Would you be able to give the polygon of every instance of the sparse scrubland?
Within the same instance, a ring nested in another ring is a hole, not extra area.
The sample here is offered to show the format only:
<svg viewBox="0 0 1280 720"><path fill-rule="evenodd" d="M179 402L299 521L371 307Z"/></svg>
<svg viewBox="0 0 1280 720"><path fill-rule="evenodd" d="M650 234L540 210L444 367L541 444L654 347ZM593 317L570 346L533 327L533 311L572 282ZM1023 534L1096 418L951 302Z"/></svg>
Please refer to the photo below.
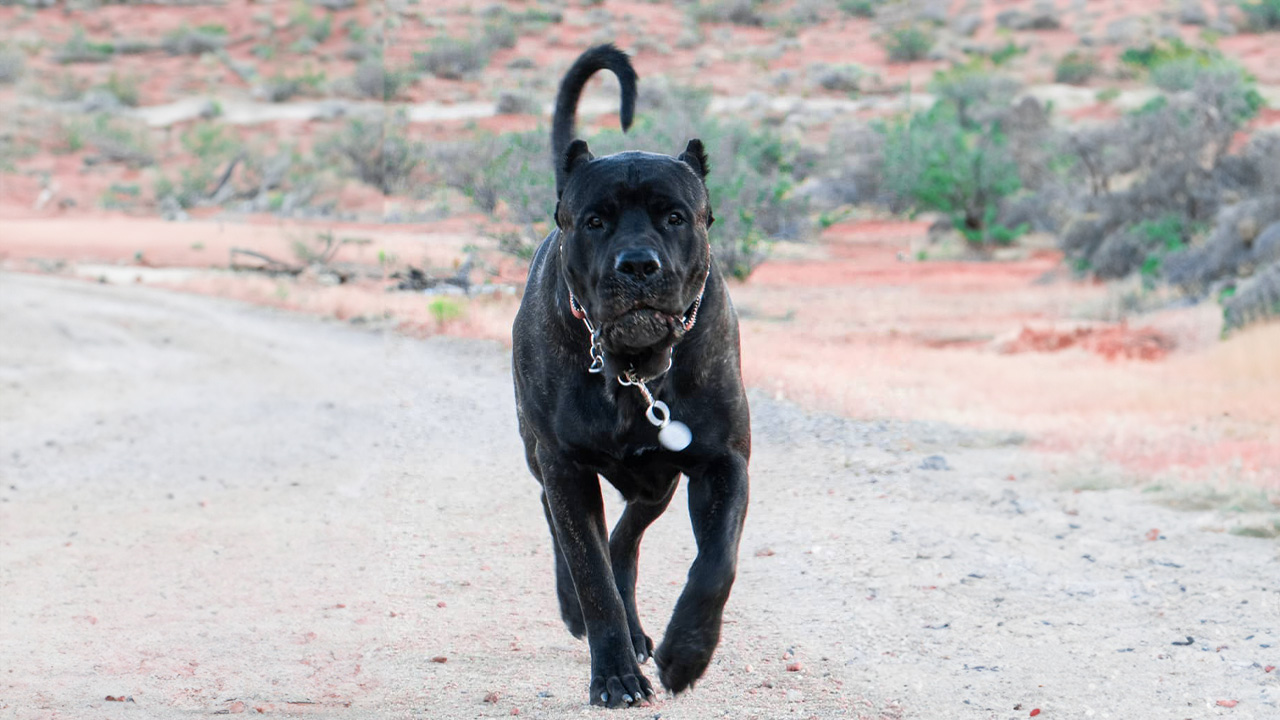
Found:
<svg viewBox="0 0 1280 720"><path fill-rule="evenodd" d="M1275 2L1240 2L1212 17L1197 3L1182 3L1156 33L1123 16L1100 24L1074 4L1034 2L1003 9L991 28L975 2L702 0L666 7L681 19L681 37L659 37L632 15L601 4L542 3L443 8L315 2L254 11L248 20L190 12L153 35L95 22L90 2L57 31L41 33L39 2L5 17L10 36L0 48L0 89L32 100L8 120L0 145L0 169L38 174L31 160L43 151L80 158L88 175L104 175L94 198L61 201L179 219L193 212L265 213L298 218L359 219L375 206L350 204L351 197L382 198L381 220L414 221L476 211L486 219L481 229L514 255L525 255L550 226L551 193L545 112L563 59L548 63L537 48L552 48L590 24L590 42L616 40L638 52L642 93L637 124L626 137L605 122L584 129L596 153L633 148L675 153L689 137L702 137L711 156L716 255L726 273L748 277L777 241L803 241L842 217L881 213L932 218L934 242L953 234L976 260L1031 236L1053 235L1076 274L1110 281L1135 277L1167 302L1220 302L1226 331L1277 315L1280 280L1280 139L1260 121L1265 105L1258 81L1221 45L1226 37L1267 37L1280 26ZM767 94L717 85L707 71L673 79L649 72L650 58L672 52L689 53L695 68L740 61L772 94L843 100L845 111L770 110ZM229 82L251 102L317 105L301 128L245 121L224 113ZM441 100L493 103L493 116L512 122L423 123L413 108ZM829 54L808 62L801 48L816 31L858 38L858 62ZM1053 81L1096 95L1096 115L1081 121L1038 90ZM156 125L147 109L162 102L203 97L197 117ZM187 77L162 89L143 69L156 61L186 68ZM1046 32L1071 29L1079 45L1039 45ZM798 52L802 68L771 71L771 62ZM768 43L734 44L736 33L773 33Z"/></svg>

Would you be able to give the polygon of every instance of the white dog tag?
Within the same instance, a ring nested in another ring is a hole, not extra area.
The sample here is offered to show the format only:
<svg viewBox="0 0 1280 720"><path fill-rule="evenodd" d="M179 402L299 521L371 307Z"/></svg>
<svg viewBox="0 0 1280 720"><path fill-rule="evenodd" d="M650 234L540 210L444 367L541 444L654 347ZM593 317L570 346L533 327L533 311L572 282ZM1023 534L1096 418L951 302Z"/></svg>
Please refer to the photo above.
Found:
<svg viewBox="0 0 1280 720"><path fill-rule="evenodd" d="M658 432L658 439L662 446L671 451L678 452L683 450L690 445L692 438L692 433L687 425L679 421L670 421Z"/></svg>

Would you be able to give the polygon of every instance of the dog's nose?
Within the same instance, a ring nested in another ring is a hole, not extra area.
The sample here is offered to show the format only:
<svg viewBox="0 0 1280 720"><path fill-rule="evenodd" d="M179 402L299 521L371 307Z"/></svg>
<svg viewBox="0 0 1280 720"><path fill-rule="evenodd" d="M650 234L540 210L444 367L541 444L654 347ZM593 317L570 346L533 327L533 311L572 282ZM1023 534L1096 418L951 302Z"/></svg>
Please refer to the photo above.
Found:
<svg viewBox="0 0 1280 720"><path fill-rule="evenodd" d="M615 261L615 271L632 277L638 280L644 280L657 273L661 268L661 262L656 252L650 248L632 248L620 252Z"/></svg>

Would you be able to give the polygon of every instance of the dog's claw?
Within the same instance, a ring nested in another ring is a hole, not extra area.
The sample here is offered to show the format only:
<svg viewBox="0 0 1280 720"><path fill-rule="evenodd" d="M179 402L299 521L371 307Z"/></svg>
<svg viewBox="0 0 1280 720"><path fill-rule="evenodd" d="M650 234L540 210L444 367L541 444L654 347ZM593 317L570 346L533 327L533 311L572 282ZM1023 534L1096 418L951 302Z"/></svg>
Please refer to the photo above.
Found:
<svg viewBox="0 0 1280 720"><path fill-rule="evenodd" d="M637 662L642 665L646 663L647 659L646 655L642 653L637 653Z"/></svg>

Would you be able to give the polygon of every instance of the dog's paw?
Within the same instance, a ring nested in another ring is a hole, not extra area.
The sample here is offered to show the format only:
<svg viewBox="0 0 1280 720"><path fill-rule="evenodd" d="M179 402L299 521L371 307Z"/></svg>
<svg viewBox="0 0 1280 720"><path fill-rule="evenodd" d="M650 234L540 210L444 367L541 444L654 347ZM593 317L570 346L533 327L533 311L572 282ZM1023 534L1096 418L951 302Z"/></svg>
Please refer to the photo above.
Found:
<svg viewBox="0 0 1280 720"><path fill-rule="evenodd" d="M650 682L637 667L614 674L593 675L589 691L591 704L610 708L647 706L655 695Z"/></svg>
<svg viewBox="0 0 1280 720"><path fill-rule="evenodd" d="M639 664L643 665L654 653L654 643L643 631L633 630L631 634L632 643L636 654L636 659Z"/></svg>
<svg viewBox="0 0 1280 720"><path fill-rule="evenodd" d="M704 673L710 663L718 638L707 638L700 633L682 634L674 639L669 631L667 636L654 655L662 685L675 694L691 688Z"/></svg>

